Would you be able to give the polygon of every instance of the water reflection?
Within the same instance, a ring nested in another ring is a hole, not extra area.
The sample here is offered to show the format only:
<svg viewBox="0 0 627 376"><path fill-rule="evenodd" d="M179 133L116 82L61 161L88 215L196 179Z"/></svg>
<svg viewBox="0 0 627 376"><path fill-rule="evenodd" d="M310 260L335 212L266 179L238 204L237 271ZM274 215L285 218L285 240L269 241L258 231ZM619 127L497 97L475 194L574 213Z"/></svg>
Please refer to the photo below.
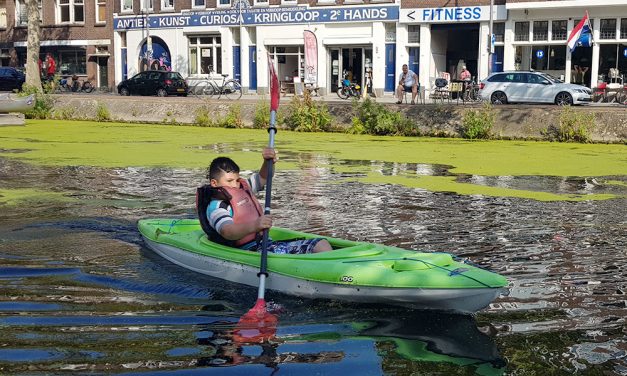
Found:
<svg viewBox="0 0 627 376"><path fill-rule="evenodd" d="M204 169L145 168L40 167L0 158L0 189L30 188L61 193L66 200L44 198L17 205L0 205L0 340L4 350L0 357L0 373L39 373L80 372L105 373L156 371L184 374L205 373L212 367L220 367L220 374L269 374L278 367L278 373L358 374L483 373L601 372L619 374L627 368L627 358L624 354L627 223L624 216L627 199L581 202L545 202L507 197L468 196L409 188L396 184L377 185L360 183L359 178L371 173L410 177L447 176L450 166L337 161L327 155L305 152L280 155L298 170L279 169L274 182L273 211L277 225L337 237L381 243L416 250L449 252L509 277L512 293L495 301L478 324L471 318L429 317L419 313L382 307L344 305L336 302L314 302L278 295L270 296L286 306L272 350L255 345L235 346L226 342L234 322L254 301L257 290L207 278L180 268L144 249L135 227L135 220L146 217L194 217L194 188L204 180ZM571 177L505 176L495 177L456 175L457 181L489 186L569 194L608 193L625 196L625 177ZM229 350L240 358L236 365L228 358Z"/></svg>

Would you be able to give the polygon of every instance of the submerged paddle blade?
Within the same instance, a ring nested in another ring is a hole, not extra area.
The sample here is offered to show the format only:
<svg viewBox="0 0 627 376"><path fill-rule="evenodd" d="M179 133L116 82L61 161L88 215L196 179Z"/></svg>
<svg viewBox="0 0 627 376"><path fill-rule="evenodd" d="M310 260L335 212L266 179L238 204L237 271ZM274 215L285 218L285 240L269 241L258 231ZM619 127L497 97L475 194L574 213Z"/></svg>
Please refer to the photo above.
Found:
<svg viewBox="0 0 627 376"><path fill-rule="evenodd" d="M266 307L266 303L264 299L258 299L254 307L241 317L235 328L234 335L234 340L243 343L260 343L265 342L274 337L276 330L278 320L275 315L267 311Z"/></svg>

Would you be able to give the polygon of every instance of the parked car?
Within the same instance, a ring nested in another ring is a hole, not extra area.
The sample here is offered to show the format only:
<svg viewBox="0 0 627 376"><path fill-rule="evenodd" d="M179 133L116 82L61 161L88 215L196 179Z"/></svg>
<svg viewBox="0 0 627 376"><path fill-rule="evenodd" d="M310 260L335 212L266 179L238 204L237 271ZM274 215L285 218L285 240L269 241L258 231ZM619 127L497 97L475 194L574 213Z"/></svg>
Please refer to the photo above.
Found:
<svg viewBox="0 0 627 376"><path fill-rule="evenodd" d="M187 96L188 92L188 84L178 72L149 70L139 73L129 79L121 81L117 87L119 94L125 96L132 95L156 95L162 97L169 95Z"/></svg>
<svg viewBox="0 0 627 376"><path fill-rule="evenodd" d="M592 93L591 89L580 85L572 84L567 84L556 78L546 73L533 71L508 71L504 72L493 73L480 83L479 95L481 99L488 100L492 103L497 104L503 104L513 102L544 103L554 103L558 105L568 105L588 103L592 101Z"/></svg>
<svg viewBox="0 0 627 376"><path fill-rule="evenodd" d="M21 90L23 85L25 81L25 74L15 68L11 67L0 67L0 91L8 91Z"/></svg>

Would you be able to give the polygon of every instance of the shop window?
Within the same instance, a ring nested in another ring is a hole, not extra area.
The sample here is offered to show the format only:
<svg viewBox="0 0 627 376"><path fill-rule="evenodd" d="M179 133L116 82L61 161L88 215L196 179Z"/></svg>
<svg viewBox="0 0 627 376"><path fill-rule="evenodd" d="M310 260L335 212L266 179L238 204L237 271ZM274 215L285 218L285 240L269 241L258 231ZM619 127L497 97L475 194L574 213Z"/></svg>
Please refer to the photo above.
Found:
<svg viewBox="0 0 627 376"><path fill-rule="evenodd" d="M493 24L493 33L495 36L495 42L504 42L505 27L505 23L503 22L496 22L494 23Z"/></svg>
<svg viewBox="0 0 627 376"><path fill-rule="evenodd" d="M106 15L107 17L106 8L106 0L95 0L96 2L96 23L101 24L106 23Z"/></svg>
<svg viewBox="0 0 627 376"><path fill-rule="evenodd" d="M408 28L408 43L420 43L420 25L409 25Z"/></svg>
<svg viewBox="0 0 627 376"><path fill-rule="evenodd" d="M515 41L528 41L529 39L529 22L515 22Z"/></svg>
<svg viewBox="0 0 627 376"><path fill-rule="evenodd" d="M170 10L174 8L174 0L162 0L162 9L166 10Z"/></svg>
<svg viewBox="0 0 627 376"><path fill-rule="evenodd" d="M534 21L533 24L533 40L536 41L547 41L548 39L548 21Z"/></svg>
<svg viewBox="0 0 627 376"><path fill-rule="evenodd" d="M208 35L206 36L194 36L189 38L189 53L190 69L189 74L192 75L217 73L222 74L221 47L221 36L214 36Z"/></svg>
<svg viewBox="0 0 627 376"><path fill-rule="evenodd" d="M554 40L566 40L567 38L567 21L565 20L554 20L552 22L551 39Z"/></svg>
<svg viewBox="0 0 627 376"><path fill-rule="evenodd" d="M16 3L16 25L21 26L26 26L28 22L28 13L26 4L26 0L18 0ZM41 0L39 0L38 3L39 15L39 19L41 23L42 20L42 5Z"/></svg>
<svg viewBox="0 0 627 376"><path fill-rule="evenodd" d="M58 0L57 12L58 16L59 23L80 23L84 22L84 0Z"/></svg>
<svg viewBox="0 0 627 376"><path fill-rule="evenodd" d="M615 39L616 37L616 19L601 19L600 28L600 39Z"/></svg>
<svg viewBox="0 0 627 376"><path fill-rule="evenodd" d="M621 18L621 34L620 39L627 39L627 18L623 18L622 20Z"/></svg>
<svg viewBox="0 0 627 376"><path fill-rule="evenodd" d="M611 84L622 84L627 78L627 56L625 56L627 49L627 43L620 43L616 44L601 44L599 51L599 75L602 80Z"/></svg>
<svg viewBox="0 0 627 376"><path fill-rule="evenodd" d="M530 58L531 56L530 68L534 70L546 72L551 74L559 78L560 76L564 74L566 65L566 46L562 45L544 45L542 46L531 46L531 51Z"/></svg>
<svg viewBox="0 0 627 376"><path fill-rule="evenodd" d="M121 12L132 12L133 10L133 0L121 0Z"/></svg>
<svg viewBox="0 0 627 376"><path fill-rule="evenodd" d="M193 0L192 5L193 8L204 8L206 7L205 0Z"/></svg>
<svg viewBox="0 0 627 376"><path fill-rule="evenodd" d="M75 74L82 75L86 75L86 50L82 49L78 49L74 50L63 50L53 53L53 57L57 60L58 73L67 76Z"/></svg>

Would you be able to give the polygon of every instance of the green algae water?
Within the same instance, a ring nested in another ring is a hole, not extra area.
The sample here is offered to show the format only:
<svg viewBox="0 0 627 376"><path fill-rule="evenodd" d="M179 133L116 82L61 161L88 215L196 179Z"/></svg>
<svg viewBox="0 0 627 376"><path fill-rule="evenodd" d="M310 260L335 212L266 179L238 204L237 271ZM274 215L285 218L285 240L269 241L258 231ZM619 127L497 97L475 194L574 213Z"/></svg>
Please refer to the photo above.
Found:
<svg viewBox="0 0 627 376"><path fill-rule="evenodd" d="M0 127L0 360L0 374L252 374L389 375L448 374L510 375L627 374L625 343L627 211L627 158L626 145L576 144L357 136L341 134L314 134L279 131L275 139L280 158L273 188L273 215L278 226L354 240L382 243L414 250L447 252L508 277L511 291L475 317L416 311L394 307L310 300L269 293L265 296L278 307L279 325L275 342L265 345L239 344L232 338L234 324L255 302L256 289L231 284L181 269L144 248L134 223L142 217L194 218L194 188L204 182L205 168L216 155L231 156L247 174L261 165L260 152L267 143L267 131L173 126L83 122L28 121L26 126Z"/></svg>

